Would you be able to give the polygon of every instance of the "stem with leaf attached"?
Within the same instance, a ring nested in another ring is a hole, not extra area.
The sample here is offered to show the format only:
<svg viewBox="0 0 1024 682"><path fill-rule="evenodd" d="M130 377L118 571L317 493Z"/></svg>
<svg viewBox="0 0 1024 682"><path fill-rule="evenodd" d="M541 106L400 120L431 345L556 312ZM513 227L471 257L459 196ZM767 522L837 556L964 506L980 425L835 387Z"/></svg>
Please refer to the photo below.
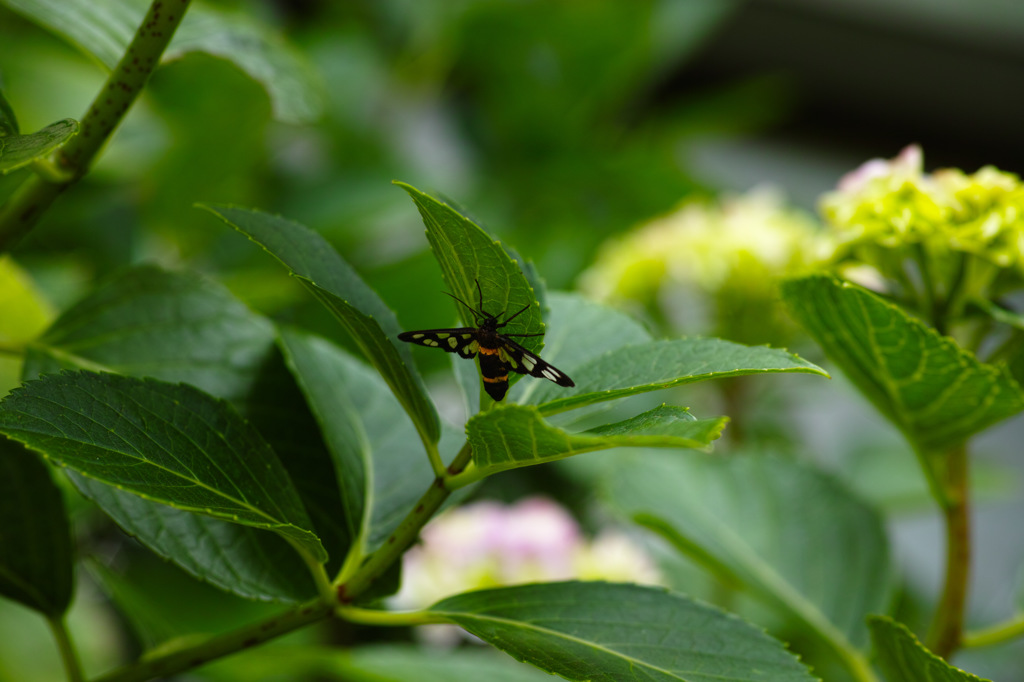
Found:
<svg viewBox="0 0 1024 682"><path fill-rule="evenodd" d="M184 16L191 0L154 0L127 49L81 120L79 133L57 152L55 162L57 172L37 173L26 180L0 209L0 253L9 251L30 231L57 196L87 173L96 156L120 123L148 80Z"/></svg>

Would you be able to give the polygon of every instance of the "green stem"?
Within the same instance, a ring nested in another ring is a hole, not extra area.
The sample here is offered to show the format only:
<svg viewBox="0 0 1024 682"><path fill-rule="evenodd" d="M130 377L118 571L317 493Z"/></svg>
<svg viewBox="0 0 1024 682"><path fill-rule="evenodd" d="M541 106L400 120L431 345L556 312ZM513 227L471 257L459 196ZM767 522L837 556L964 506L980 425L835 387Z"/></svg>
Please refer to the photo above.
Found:
<svg viewBox="0 0 1024 682"><path fill-rule="evenodd" d="M199 644L142 660L132 665L123 667L97 678L92 682L136 682L172 676L230 654L249 649L300 628L332 616L334 603L317 599L265 620L225 634L212 637Z"/></svg>
<svg viewBox="0 0 1024 682"><path fill-rule="evenodd" d="M300 545L288 537L288 541L303 560L310 572L316 586L321 599L328 603L334 600L334 592L326 572L324 565L315 559L306 548Z"/></svg>
<svg viewBox="0 0 1024 682"><path fill-rule="evenodd" d="M942 313L943 305L941 301L940 293L936 291L929 258L922 243L918 242L912 247L913 257L918 266L922 282L921 305L922 312L931 320L932 324L941 334L945 334L945 319Z"/></svg>
<svg viewBox="0 0 1024 682"><path fill-rule="evenodd" d="M350 604L372 584L374 580L386 571L417 538L420 530L434 515L450 494L451 490L446 483L447 476L437 478L426 492L379 549L372 554L345 582L337 587L338 599L343 605ZM453 477L462 471L470 462L472 448L466 443L448 468L448 475Z"/></svg>
<svg viewBox="0 0 1024 682"><path fill-rule="evenodd" d="M942 595L930 629L928 640L930 650L939 656L948 659L962 644L964 619L970 563L970 544L968 474L968 458L966 445L962 444L949 451L944 459L945 465L943 475L944 498L942 502L946 536L946 573Z"/></svg>
<svg viewBox="0 0 1024 682"><path fill-rule="evenodd" d="M110 137L142 90L181 21L191 0L154 0L124 54L81 120L79 133L57 152L56 165L65 179L56 178L53 173L36 174L26 180L0 209L0 253L9 251L30 231L57 196L87 173L96 156Z"/></svg>
<svg viewBox="0 0 1024 682"><path fill-rule="evenodd" d="M949 285L944 306L941 312L947 328L954 322L962 316L965 302L965 296L969 294L969 287L965 288L965 284L968 280L968 274L972 257L968 254L960 253L958 260L957 268Z"/></svg>
<svg viewBox="0 0 1024 682"><path fill-rule="evenodd" d="M68 682L81 682L85 679L77 653L72 641L63 616L48 616L47 621L58 647L66 671Z"/></svg>
<svg viewBox="0 0 1024 682"><path fill-rule="evenodd" d="M965 633L962 640L962 645L967 648L990 646L1006 642L1024 636L1024 612L1009 620L978 631Z"/></svg>
<svg viewBox="0 0 1024 682"><path fill-rule="evenodd" d="M430 624L447 623L451 621L425 611L397 612L368 609L347 605L338 605L335 610L336 616L350 622L364 625L387 626L410 626Z"/></svg>

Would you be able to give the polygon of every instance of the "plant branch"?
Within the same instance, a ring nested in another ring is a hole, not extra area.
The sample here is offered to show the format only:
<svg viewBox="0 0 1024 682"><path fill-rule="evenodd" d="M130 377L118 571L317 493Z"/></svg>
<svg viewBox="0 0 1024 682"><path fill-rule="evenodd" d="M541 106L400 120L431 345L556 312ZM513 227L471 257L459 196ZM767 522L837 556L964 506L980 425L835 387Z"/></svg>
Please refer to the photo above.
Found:
<svg viewBox="0 0 1024 682"><path fill-rule="evenodd" d="M77 653L72 641L63 616L48 616L47 620L61 655L69 682L81 682L85 679Z"/></svg>
<svg viewBox="0 0 1024 682"><path fill-rule="evenodd" d="M445 623L451 622L444 618L426 611L396 612L373 609L366 609L349 605L339 605L335 610L338 617L350 622L364 625L387 626L408 626Z"/></svg>
<svg viewBox="0 0 1024 682"><path fill-rule="evenodd" d="M348 579L337 587L338 601L343 605L349 605L370 586L376 578L386 571L417 538L420 530L434 515L450 494L452 490L447 483L448 478L456 476L469 464L472 450L467 442L448 467L448 475L436 478L430 487L387 539Z"/></svg>
<svg viewBox="0 0 1024 682"><path fill-rule="evenodd" d="M334 603L317 599L260 622L220 635L212 637L198 644L141 660L134 664L120 668L97 678L92 682L141 682L152 679L168 677L199 666L216 659L256 646L300 628L329 617L333 614Z"/></svg>
<svg viewBox="0 0 1024 682"><path fill-rule="evenodd" d="M968 472L968 457L966 444L961 444L951 449L944 459L943 483L944 493L942 502L946 536L946 571L942 596L933 620L928 638L930 650L946 659L962 645L965 607L970 566L970 542Z"/></svg>
<svg viewBox="0 0 1024 682"><path fill-rule="evenodd" d="M181 21L191 0L154 0L127 49L81 120L79 133L68 141L56 154L55 164L62 177L54 177L53 173L35 174L26 180L0 209L0 253L9 251L28 233L58 196L87 173L94 159L120 123L142 90Z"/></svg>

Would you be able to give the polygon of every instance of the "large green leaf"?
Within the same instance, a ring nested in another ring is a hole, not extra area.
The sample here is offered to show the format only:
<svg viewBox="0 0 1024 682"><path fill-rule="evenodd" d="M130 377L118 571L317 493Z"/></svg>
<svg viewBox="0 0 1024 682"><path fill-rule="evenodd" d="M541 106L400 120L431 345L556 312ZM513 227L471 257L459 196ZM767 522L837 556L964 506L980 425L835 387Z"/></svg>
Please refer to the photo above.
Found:
<svg viewBox="0 0 1024 682"><path fill-rule="evenodd" d="M164 62L177 58L188 52L201 51L229 60L267 89L276 117L292 123L308 122L318 115L322 107L320 88L311 69L299 54L272 32L243 14L231 13L208 6L196 5L191 7L163 57ZM96 58L111 70L122 57L151 3L147 0L0 0L7 6L68 40Z"/></svg>
<svg viewBox="0 0 1024 682"><path fill-rule="evenodd" d="M36 132L24 135L12 134L0 137L0 174L7 173L27 165L38 159L46 158L55 149L61 145L78 132L79 126L78 122L72 119L62 119Z"/></svg>
<svg viewBox="0 0 1024 682"><path fill-rule="evenodd" d="M753 347L713 338L685 338L670 340L661 340L620 347L577 365L568 357L559 360L559 367L575 380L576 387L565 388L543 381L531 397L531 402L539 404L542 414L551 414L609 400L709 379L769 373L807 373L828 376L819 367L783 350L759 346Z"/></svg>
<svg viewBox="0 0 1024 682"><path fill-rule="evenodd" d="M288 542L278 535L253 527L232 523L151 501L69 470L69 475L79 490L99 505L120 527L161 556L175 563L190 574L221 589L250 599L296 603L316 596L316 587L306 565Z"/></svg>
<svg viewBox="0 0 1024 682"><path fill-rule="evenodd" d="M712 441L718 438L727 421L726 417L698 420L684 408L663 405L626 420L578 433L570 433L546 423L535 406L507 404L477 415L468 421L466 429L469 442L472 446L475 475L484 476L501 471L556 460L591 451L619 447L652 447L709 448Z"/></svg>
<svg viewBox="0 0 1024 682"><path fill-rule="evenodd" d="M794 317L814 336L829 356L880 411L903 431L914 446L923 451L946 450L991 425L1024 409L1024 395L1005 367L988 365L893 304L857 286L823 274L784 281L781 293Z"/></svg>
<svg viewBox="0 0 1024 682"><path fill-rule="evenodd" d="M371 364L378 370L409 414L420 433L434 443L439 439L440 425L435 408L427 396L425 386L413 363L408 345L395 340L401 329L394 314L377 295L319 234L297 223L261 212L226 206L203 206L256 242L288 268L337 318L348 331Z"/></svg>
<svg viewBox="0 0 1024 682"><path fill-rule="evenodd" d="M68 607L72 591L72 561L70 531L61 493L52 480L47 467L37 455L26 450L21 444L4 439L0 441L0 594L52 617L61 616Z"/></svg>
<svg viewBox="0 0 1024 682"><path fill-rule="evenodd" d="M66 312L29 350L25 368L26 379L63 368L97 368L191 383L216 396L229 399L272 446L294 482L331 559L330 568L341 561L348 544L334 470L316 424L274 345L275 333L271 324L245 307L220 285L190 273L165 271L150 265L120 272ZM130 535L199 578L247 598L294 601L311 597L311 582L296 553L277 535L170 507L72 473L72 481Z"/></svg>
<svg viewBox="0 0 1024 682"><path fill-rule="evenodd" d="M885 616L870 616L868 623L878 659L878 665L885 674L887 682L989 682L955 667L927 650L906 626Z"/></svg>
<svg viewBox="0 0 1024 682"><path fill-rule="evenodd" d="M750 624L711 607L661 589L623 584L570 582L529 585L471 592L446 599L428 609L516 658L568 679L592 682L632 682L640 679L650 682L709 682L713 680L808 681L815 679L783 645Z"/></svg>
<svg viewBox="0 0 1024 682"><path fill-rule="evenodd" d="M350 535L361 539L363 553L373 551L384 541L429 486L434 477L428 460L408 418L380 376L339 348L323 339L296 330L284 328L280 333L281 344L291 369L315 414L336 464Z"/></svg>
<svg viewBox="0 0 1024 682"><path fill-rule="evenodd" d="M226 403L185 384L176 385L109 374L79 372L47 376L15 390L0 403L0 431L61 464L87 476L156 501L217 518L276 532L322 563L327 557L288 474L263 438Z"/></svg>
<svg viewBox="0 0 1024 682"><path fill-rule="evenodd" d="M405 183L395 182L410 195L422 216L428 240L452 294L474 308L479 306L478 282L482 290L484 311L500 317L511 315L529 306L501 331L512 334L536 334L544 331L541 309L533 289L516 261L501 244L471 220L451 206ZM543 345L543 336L517 338L519 344L538 354ZM467 325L474 326L474 316L459 305L459 314Z"/></svg>
<svg viewBox="0 0 1024 682"><path fill-rule="evenodd" d="M28 347L24 372L26 380L62 369L85 369L123 373L191 384L213 395L230 400L240 400L252 390L258 369L274 345L274 330L269 321L253 313L222 286L191 273L166 271L146 264L117 273L67 311L37 340Z"/></svg>
<svg viewBox="0 0 1024 682"><path fill-rule="evenodd" d="M650 451L623 458L608 476L607 485L612 501L625 515L663 535L681 551L732 584L741 584L764 600L796 618L854 664L864 664L857 650L868 643L864 622L865 614L885 610L891 590L891 575L885 531L880 516L833 479L795 460L761 456L735 455L725 458Z"/></svg>

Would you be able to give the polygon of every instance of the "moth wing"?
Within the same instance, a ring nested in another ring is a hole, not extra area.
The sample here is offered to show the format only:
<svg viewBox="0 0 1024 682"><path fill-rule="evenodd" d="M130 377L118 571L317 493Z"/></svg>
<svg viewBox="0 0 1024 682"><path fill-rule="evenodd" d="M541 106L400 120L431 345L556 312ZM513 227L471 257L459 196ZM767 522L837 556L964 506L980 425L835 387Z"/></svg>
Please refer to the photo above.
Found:
<svg viewBox="0 0 1024 682"><path fill-rule="evenodd" d="M542 359L510 339L502 336L502 351L505 356L504 360L511 370L515 372L549 380L561 386L568 387L576 386L570 377Z"/></svg>
<svg viewBox="0 0 1024 682"><path fill-rule="evenodd" d="M461 357L469 359L475 357L479 347L476 339L475 328L459 328L420 330L403 332L398 335L399 340L412 343L431 348L438 348L447 352L458 353Z"/></svg>

